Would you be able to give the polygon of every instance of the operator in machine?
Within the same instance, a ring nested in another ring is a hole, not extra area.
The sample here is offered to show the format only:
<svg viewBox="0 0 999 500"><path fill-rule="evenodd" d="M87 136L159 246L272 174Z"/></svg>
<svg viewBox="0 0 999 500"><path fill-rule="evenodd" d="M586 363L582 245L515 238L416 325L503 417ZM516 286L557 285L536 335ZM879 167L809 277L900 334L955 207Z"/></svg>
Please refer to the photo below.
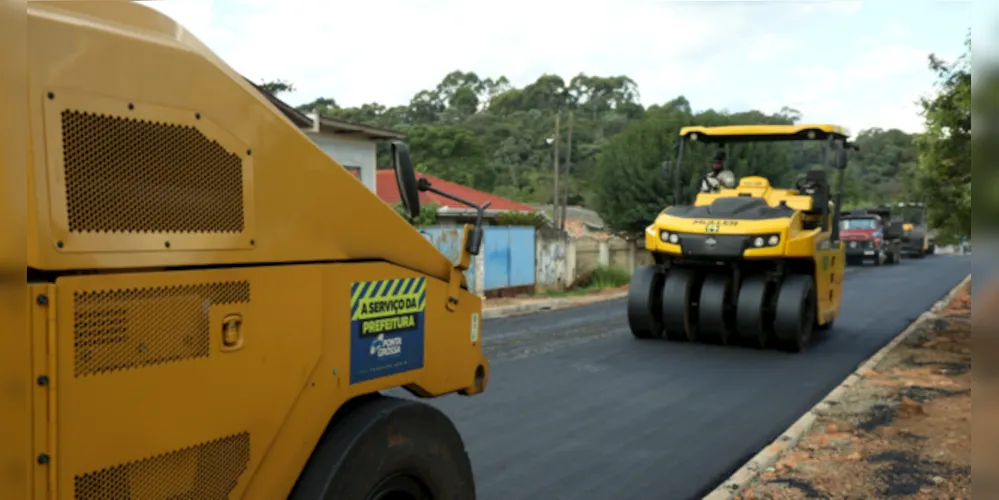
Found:
<svg viewBox="0 0 999 500"><path fill-rule="evenodd" d="M719 150L713 158L712 171L703 178L700 189L704 193L711 193L720 191L723 188L734 189L737 185L734 173L725 167L726 154L723 150Z"/></svg>

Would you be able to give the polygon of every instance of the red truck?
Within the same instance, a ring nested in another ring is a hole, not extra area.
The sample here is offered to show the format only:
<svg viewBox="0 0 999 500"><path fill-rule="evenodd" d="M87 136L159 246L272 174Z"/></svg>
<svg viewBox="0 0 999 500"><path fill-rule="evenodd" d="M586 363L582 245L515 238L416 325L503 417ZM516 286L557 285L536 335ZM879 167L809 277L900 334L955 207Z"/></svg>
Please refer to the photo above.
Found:
<svg viewBox="0 0 999 500"><path fill-rule="evenodd" d="M848 264L862 264L867 261L872 261L876 265L900 263L902 254L901 242L902 230L901 221L892 220L890 208L866 208L842 214L840 221L840 236L846 247L846 256Z"/></svg>

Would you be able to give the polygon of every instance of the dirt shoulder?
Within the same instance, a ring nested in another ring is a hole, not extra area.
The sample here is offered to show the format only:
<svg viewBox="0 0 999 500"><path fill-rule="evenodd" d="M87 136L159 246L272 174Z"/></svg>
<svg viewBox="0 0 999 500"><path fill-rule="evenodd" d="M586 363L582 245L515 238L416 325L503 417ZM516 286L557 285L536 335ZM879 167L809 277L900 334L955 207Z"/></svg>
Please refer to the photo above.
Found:
<svg viewBox="0 0 999 500"><path fill-rule="evenodd" d="M803 499L808 498L853 499L897 498L914 499L952 499L971 498L971 307L969 282L935 318L926 322L883 358L875 369L864 373L839 402L819 414L812 428L768 470L735 497L742 500L759 499Z"/></svg>

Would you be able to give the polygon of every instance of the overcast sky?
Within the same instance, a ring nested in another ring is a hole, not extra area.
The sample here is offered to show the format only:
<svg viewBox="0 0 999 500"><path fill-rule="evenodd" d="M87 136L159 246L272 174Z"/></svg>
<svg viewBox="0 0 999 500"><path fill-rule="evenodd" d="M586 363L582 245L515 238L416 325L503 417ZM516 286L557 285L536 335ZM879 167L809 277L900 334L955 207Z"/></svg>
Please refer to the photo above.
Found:
<svg viewBox="0 0 999 500"><path fill-rule="evenodd" d="M294 106L319 97L333 97L342 107L374 102L390 105L406 104L418 90L433 88L446 73L458 69L492 77L504 75L517 87L531 82L543 73L556 73L567 80L580 72L597 75L628 75L638 83L642 103L648 106L685 95L695 109L761 110L774 113L785 105L802 111L804 121L840 123L855 131L872 126L917 131L922 127L915 101L933 87L934 76L926 66L930 52L952 60L962 52L965 34L972 25L971 1L941 0L794 1L518 0L491 2L468 0L377 0L346 2L331 0L159 0L148 3L173 17L241 73L255 81L281 79L292 82L298 90L282 97ZM983 18L997 19L998 8L976 6L976 28Z"/></svg>

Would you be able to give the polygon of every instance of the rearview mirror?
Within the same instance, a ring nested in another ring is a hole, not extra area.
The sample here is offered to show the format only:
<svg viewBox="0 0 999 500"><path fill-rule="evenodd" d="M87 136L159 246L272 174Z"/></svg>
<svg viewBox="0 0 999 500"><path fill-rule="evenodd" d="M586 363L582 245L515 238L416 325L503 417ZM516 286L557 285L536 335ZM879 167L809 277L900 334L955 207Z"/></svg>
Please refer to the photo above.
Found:
<svg viewBox="0 0 999 500"><path fill-rule="evenodd" d="M472 230L466 245L466 249L470 255L477 255L480 253L483 236L483 231L482 227L477 225Z"/></svg>
<svg viewBox="0 0 999 500"><path fill-rule="evenodd" d="M413 166L406 145L399 141L393 141L391 145L393 160L393 166L400 195L400 198L407 214L412 218L416 218L420 213L420 206L418 185Z"/></svg>
<svg viewBox="0 0 999 500"><path fill-rule="evenodd" d="M847 153L845 149L841 148L836 148L835 153L834 164L835 168L842 170L846 168L848 162Z"/></svg>

